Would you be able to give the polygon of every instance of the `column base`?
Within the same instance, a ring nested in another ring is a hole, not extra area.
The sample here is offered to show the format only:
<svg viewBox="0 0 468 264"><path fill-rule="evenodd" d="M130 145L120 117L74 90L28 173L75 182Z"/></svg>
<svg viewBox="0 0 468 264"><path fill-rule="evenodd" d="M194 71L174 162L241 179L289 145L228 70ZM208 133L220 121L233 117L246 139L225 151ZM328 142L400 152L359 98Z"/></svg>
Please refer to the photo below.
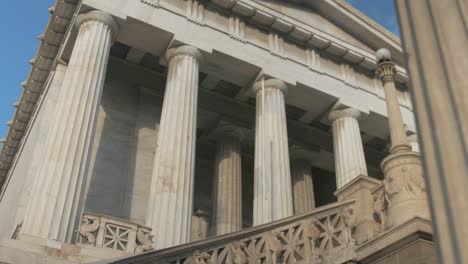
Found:
<svg viewBox="0 0 468 264"><path fill-rule="evenodd" d="M419 153L408 151L399 153L391 154L382 161L381 167L385 176L384 185L386 198L388 202L387 217L385 225L386 229L392 227L397 226L410 220L417 217L424 219L430 220L430 216L428 206L427 195L423 176L423 172Z"/></svg>
<svg viewBox="0 0 468 264"><path fill-rule="evenodd" d="M383 184L378 180L364 175L360 175L336 191L335 194L339 202L351 199L355 199L356 201L354 208L354 214L356 217L356 222L355 231L352 237L356 240L357 244L361 244L373 238L380 230L380 225L374 220L374 201L372 192L378 185Z"/></svg>

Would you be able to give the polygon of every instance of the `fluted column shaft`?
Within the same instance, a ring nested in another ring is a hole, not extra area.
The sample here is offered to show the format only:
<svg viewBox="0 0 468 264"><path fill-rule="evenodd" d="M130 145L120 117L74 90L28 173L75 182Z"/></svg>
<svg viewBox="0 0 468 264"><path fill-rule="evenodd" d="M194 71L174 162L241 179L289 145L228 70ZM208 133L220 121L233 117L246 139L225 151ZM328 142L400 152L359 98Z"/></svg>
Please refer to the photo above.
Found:
<svg viewBox="0 0 468 264"><path fill-rule="evenodd" d="M298 159L293 161L291 165L292 176L292 180L294 203L294 213L298 214L307 212L315 208L315 202L313 181L311 167L308 161Z"/></svg>
<svg viewBox="0 0 468 264"><path fill-rule="evenodd" d="M198 89L199 63L202 58L201 53L195 48L188 46L182 46L175 49L169 49L166 55L169 66L160 124L160 129L158 134L157 145L148 206L147 225L151 227L155 237L154 241L156 250L189 242L191 235L191 224L194 176L196 128Z"/></svg>
<svg viewBox="0 0 468 264"><path fill-rule="evenodd" d="M386 103L388 115L388 120L390 131L391 140L391 144L390 153L396 153L402 151L410 151L411 147L407 139L405 126L404 125L401 112L394 80L393 76L396 72L396 69L393 63L389 62L384 62L380 64L376 74L380 75L381 79L383 83L386 99Z"/></svg>
<svg viewBox="0 0 468 264"><path fill-rule="evenodd" d="M83 200L83 193L91 151L90 145L93 141L97 114L102 92L110 48L112 44L112 36L117 30L118 25L110 15L99 11L93 11L78 16L76 22L80 29L76 41L63 82L61 98L58 108L55 124L49 134L50 144L44 151L43 164L37 174L26 211L21 233L22 236L26 235L70 243L80 217Z"/></svg>
<svg viewBox="0 0 468 264"><path fill-rule="evenodd" d="M254 191L254 209L253 224L258 225L270 222L293 215L293 208L291 182L286 118L285 109L285 95L287 88L286 84L279 80L271 79L255 83L255 88L257 92L256 99L256 121L255 154Z"/></svg>
<svg viewBox="0 0 468 264"><path fill-rule="evenodd" d="M226 135L218 141L215 165L213 201L213 226L215 235L219 235L234 232L242 229L242 200L241 179L242 175L241 160L241 146L240 137L233 135Z"/></svg>
<svg viewBox="0 0 468 264"><path fill-rule="evenodd" d="M367 169L358 120L360 113L359 111L351 108L344 108L346 109L332 111L329 117L332 122L333 134L334 154L337 189L342 187L351 181L356 177L362 175L367 177Z"/></svg>

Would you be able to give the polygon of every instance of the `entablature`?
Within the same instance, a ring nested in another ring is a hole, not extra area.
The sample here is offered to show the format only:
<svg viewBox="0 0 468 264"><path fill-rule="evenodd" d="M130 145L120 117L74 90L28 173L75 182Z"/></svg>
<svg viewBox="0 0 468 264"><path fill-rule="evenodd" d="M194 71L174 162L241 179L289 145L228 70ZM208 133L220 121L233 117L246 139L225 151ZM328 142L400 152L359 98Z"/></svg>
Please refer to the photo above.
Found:
<svg viewBox="0 0 468 264"><path fill-rule="evenodd" d="M240 18L249 24L278 34L281 38L286 39L300 45L305 48L310 48L322 51L334 57L339 58L350 64L356 65L368 71L375 71L377 64L374 54L333 35L311 25L298 20L292 17L253 0L207 0L202 2L206 2L208 7L216 7L223 10L229 14ZM403 83L407 83L407 73L403 67L397 66L397 81ZM165 0L159 0L161 6ZM194 0L190 2L198 2Z"/></svg>

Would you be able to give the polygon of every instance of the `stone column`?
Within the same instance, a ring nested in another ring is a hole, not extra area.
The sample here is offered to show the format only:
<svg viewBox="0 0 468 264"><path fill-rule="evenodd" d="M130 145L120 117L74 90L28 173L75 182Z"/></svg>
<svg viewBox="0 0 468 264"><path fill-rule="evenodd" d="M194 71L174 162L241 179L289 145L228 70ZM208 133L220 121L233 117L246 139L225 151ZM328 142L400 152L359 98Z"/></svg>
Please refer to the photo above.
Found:
<svg viewBox="0 0 468 264"><path fill-rule="evenodd" d="M286 115L285 112L285 100L284 96L287 91L287 85L282 81L275 79L271 79L263 81L257 82L254 87L256 91L256 124L255 147L254 197L254 205L253 224L254 226L275 221L293 215L293 208L289 156Z"/></svg>
<svg viewBox="0 0 468 264"><path fill-rule="evenodd" d="M409 71L412 96L418 127L418 135L423 153L423 160L433 218L433 225L435 233L436 245L439 249L440 263L450 264L459 263L468 263L468 230L467 226L468 216L468 193L465 188L468 184L468 123L467 80L468 58L467 31L467 9L466 1L455 0L433 1L417 1L395 0L399 16L403 47L407 56L407 67Z"/></svg>
<svg viewBox="0 0 468 264"><path fill-rule="evenodd" d="M359 176L367 176L367 169L358 120L360 113L358 110L350 108L345 108L343 109L336 109L330 113L329 118L332 122L333 134L334 156L335 164L337 189L339 189Z"/></svg>
<svg viewBox="0 0 468 264"><path fill-rule="evenodd" d="M215 236L238 231L242 229L242 199L241 180L242 176L241 159L241 142L242 134L239 129L232 126L226 125L221 128L220 135L218 140L216 158L213 188L213 228Z"/></svg>
<svg viewBox="0 0 468 264"><path fill-rule="evenodd" d="M294 159L291 164L292 183L293 195L294 213L299 214L307 212L315 208L315 202L313 180L311 167L308 161L303 159Z"/></svg>
<svg viewBox="0 0 468 264"><path fill-rule="evenodd" d="M391 60L390 52L386 49L382 49L377 52L377 59L379 63L376 73L381 79L385 88L389 124L391 135L391 143L390 154L382 161L381 166L385 177L384 184L385 191L388 202L386 228L397 226L415 217L421 217L429 220L429 214L427 204L426 190L424 182L420 158L418 153L411 151L411 146L407 140L405 128L402 120L399 103L398 103L394 77L396 70L395 66Z"/></svg>
<svg viewBox="0 0 468 264"><path fill-rule="evenodd" d="M148 205L147 220L147 225L152 228L155 237L154 241L156 250L186 243L190 241L191 235L191 224L194 175L197 108L199 67L202 55L197 49L189 46L182 46L167 51L166 56L169 66L158 136L156 152Z"/></svg>
<svg viewBox="0 0 468 264"><path fill-rule="evenodd" d="M195 241L205 239L209 236L209 212L205 210L201 209L196 209L192 218L192 237L191 241Z"/></svg>
<svg viewBox="0 0 468 264"><path fill-rule="evenodd" d="M49 133L49 145L43 152L42 166L37 173L26 210L20 237L26 237L30 236L65 242L71 242L81 215L83 200L83 191L87 177L91 151L90 151L94 136L96 118L103 88L108 58L113 36L118 31L118 25L110 15L99 11L92 11L88 13L79 15L76 20L79 31L64 79L62 87L61 100L59 104L55 124Z"/></svg>

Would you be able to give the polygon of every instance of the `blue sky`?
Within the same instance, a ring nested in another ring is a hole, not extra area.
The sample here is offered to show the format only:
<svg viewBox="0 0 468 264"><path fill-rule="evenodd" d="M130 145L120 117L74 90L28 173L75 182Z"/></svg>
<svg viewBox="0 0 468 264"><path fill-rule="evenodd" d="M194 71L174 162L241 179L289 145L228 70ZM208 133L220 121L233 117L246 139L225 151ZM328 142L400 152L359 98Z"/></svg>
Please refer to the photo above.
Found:
<svg viewBox="0 0 468 264"><path fill-rule="evenodd" d="M30 67L28 63L29 59L33 58L39 43L36 37L43 32L49 16L47 9L54 4L54 0L8 0L1 4L4 11L0 17L0 32L3 38L0 42L0 118L0 138L5 137L7 129L6 122L12 119L14 108L12 104L19 99L20 94L22 90L20 83L25 80L29 71ZM353 5L370 17L394 33L398 35L398 28L395 15L393 0L347 0Z"/></svg>
<svg viewBox="0 0 468 264"><path fill-rule="evenodd" d="M6 123L13 118L14 109L12 104L18 100L22 90L20 83L26 79L30 68L28 63L29 59L33 58L39 45L39 40L36 38L44 31L49 15L47 9L54 4L53 0L11 0L2 2L2 13L0 17L0 31L2 38L0 42L0 138L6 137L7 128Z"/></svg>

